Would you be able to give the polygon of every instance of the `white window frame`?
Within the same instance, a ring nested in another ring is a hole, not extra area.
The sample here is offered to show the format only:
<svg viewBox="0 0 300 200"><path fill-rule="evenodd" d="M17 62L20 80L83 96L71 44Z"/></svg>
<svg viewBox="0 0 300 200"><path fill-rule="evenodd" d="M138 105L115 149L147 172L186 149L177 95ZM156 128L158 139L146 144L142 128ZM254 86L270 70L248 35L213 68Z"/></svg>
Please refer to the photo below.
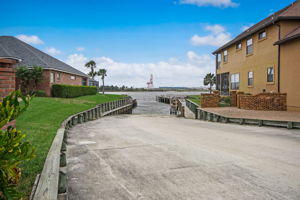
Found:
<svg viewBox="0 0 300 200"><path fill-rule="evenodd" d="M236 44L236 49L238 50L242 49L242 43L241 42Z"/></svg>
<svg viewBox="0 0 300 200"><path fill-rule="evenodd" d="M55 81L55 76L53 72L50 72L50 83L54 83Z"/></svg>
<svg viewBox="0 0 300 200"><path fill-rule="evenodd" d="M56 79L59 80L60 80L60 73L56 73Z"/></svg>
<svg viewBox="0 0 300 200"><path fill-rule="evenodd" d="M238 90L239 88L240 79L239 77L239 73L233 73L235 74L230 74L230 86L231 90Z"/></svg>
<svg viewBox="0 0 300 200"><path fill-rule="evenodd" d="M273 83L274 81L274 67L268 67L267 70L267 82L269 83ZM269 75L271 75L272 75L272 79L273 80L269 81ZM272 74L271 73L269 74L269 70L272 69L270 72L272 72Z"/></svg>
<svg viewBox="0 0 300 200"><path fill-rule="evenodd" d="M219 52L217 55L217 69L221 68L220 67L221 61L221 54Z"/></svg>
<svg viewBox="0 0 300 200"><path fill-rule="evenodd" d="M248 77L247 82L248 80L248 86L253 86L253 71L249 71L248 73ZM251 73L251 77L250 76ZM251 82L251 84L249 83ZM250 80L251 78L251 81Z"/></svg>
<svg viewBox="0 0 300 200"><path fill-rule="evenodd" d="M72 75L70 77L71 80L76 80L76 76Z"/></svg>
<svg viewBox="0 0 300 200"><path fill-rule="evenodd" d="M261 40L267 37L267 34L265 30L258 33L258 39ZM262 33L262 37L261 35Z"/></svg>
<svg viewBox="0 0 300 200"><path fill-rule="evenodd" d="M223 61L224 63L228 62L228 50L225 50L223 53Z"/></svg>
<svg viewBox="0 0 300 200"><path fill-rule="evenodd" d="M249 55L249 54L253 54L253 39L251 38L247 40L246 43L246 54Z"/></svg>

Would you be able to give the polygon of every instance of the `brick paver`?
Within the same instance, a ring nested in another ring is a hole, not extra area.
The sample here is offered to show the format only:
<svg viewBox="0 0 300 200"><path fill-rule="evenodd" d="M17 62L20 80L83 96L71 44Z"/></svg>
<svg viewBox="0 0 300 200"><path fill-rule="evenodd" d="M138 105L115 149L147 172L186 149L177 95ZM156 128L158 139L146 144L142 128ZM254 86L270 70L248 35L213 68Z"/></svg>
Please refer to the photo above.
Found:
<svg viewBox="0 0 300 200"><path fill-rule="evenodd" d="M201 108L204 110L218 114L225 116L225 117L240 118L257 119L268 120L289 121L300 122L300 112L286 111L265 111L249 110L239 109L235 107L219 107L217 108Z"/></svg>

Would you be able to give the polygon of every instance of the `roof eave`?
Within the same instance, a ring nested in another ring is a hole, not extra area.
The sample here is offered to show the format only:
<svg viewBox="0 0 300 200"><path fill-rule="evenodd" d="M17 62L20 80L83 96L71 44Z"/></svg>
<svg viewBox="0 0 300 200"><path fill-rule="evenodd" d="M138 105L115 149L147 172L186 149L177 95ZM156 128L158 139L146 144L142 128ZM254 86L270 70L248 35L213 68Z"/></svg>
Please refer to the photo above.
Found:
<svg viewBox="0 0 300 200"><path fill-rule="evenodd" d="M19 63L23 60L15 57L7 56L0 56L0 59L12 59L16 61L18 63Z"/></svg>
<svg viewBox="0 0 300 200"><path fill-rule="evenodd" d="M75 73L62 70L61 70L54 68L44 68L42 69L49 70L57 71L61 72L75 75L83 77L85 77L89 78L89 76L85 74L79 74Z"/></svg>
<svg viewBox="0 0 300 200"><path fill-rule="evenodd" d="M252 31L248 32L250 33L246 35L242 38L233 43L232 42L234 39L224 45L213 52L211 53L214 55L228 47L248 37L253 34L254 34L262 29L263 29L270 25L282 20L299 20L300 18L300 16L280 16L271 21L267 23L258 29L256 31L256 29Z"/></svg>
<svg viewBox="0 0 300 200"><path fill-rule="evenodd" d="M288 42L292 40L300 38L300 33L298 34L297 34L288 38L283 39L278 41L273 44L275 45L280 45L284 43Z"/></svg>

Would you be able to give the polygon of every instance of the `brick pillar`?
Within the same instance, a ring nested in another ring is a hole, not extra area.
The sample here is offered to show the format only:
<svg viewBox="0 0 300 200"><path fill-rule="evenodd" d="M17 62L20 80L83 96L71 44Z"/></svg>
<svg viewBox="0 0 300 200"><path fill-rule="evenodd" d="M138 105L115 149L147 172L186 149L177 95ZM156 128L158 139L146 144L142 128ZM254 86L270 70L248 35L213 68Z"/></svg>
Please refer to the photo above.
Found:
<svg viewBox="0 0 300 200"><path fill-rule="evenodd" d="M16 73L15 68L16 60L12 59L1 59L0 57L0 99L8 95L8 94L16 89Z"/></svg>
<svg viewBox="0 0 300 200"><path fill-rule="evenodd" d="M237 107L237 92L235 91L230 91L230 97L231 103L230 101L231 105L231 106L236 107Z"/></svg>

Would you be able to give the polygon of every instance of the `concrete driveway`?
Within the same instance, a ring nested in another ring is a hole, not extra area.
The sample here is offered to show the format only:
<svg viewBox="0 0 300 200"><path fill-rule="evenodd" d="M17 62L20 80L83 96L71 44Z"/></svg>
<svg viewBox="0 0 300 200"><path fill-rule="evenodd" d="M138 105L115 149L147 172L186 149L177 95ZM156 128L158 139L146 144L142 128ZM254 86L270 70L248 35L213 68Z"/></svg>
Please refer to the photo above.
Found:
<svg viewBox="0 0 300 200"><path fill-rule="evenodd" d="M232 200L241 200L245 199L254 200L274 199L283 200L300 200L300 133L296 130L279 129L253 126L244 126L206 122L166 116L127 115L109 117L79 125L70 132L67 154L68 168L69 199L83 199L94 200L105 199L109 200L136 199L160 199L164 200L187 199L219 200L223 199Z"/></svg>

